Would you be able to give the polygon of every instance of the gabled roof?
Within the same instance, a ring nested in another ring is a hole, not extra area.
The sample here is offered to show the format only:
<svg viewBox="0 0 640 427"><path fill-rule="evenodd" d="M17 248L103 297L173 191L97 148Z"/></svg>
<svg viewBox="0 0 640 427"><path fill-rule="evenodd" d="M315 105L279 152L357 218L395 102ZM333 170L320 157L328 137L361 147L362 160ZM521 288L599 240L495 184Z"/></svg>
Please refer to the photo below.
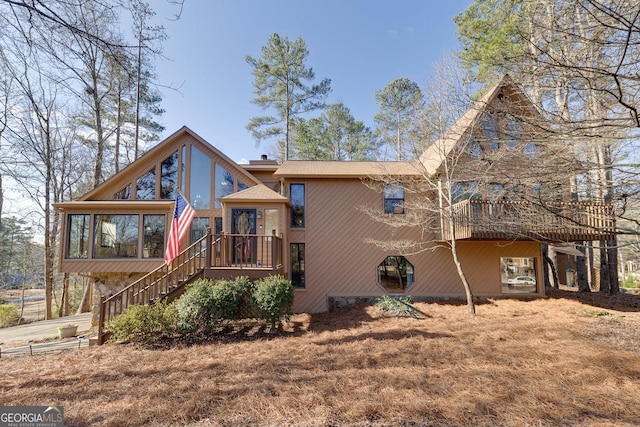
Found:
<svg viewBox="0 0 640 427"><path fill-rule="evenodd" d="M437 140L428 147L419 158L427 174L433 174L439 169L445 159L451 152L451 150L467 137L479 121L483 113L487 111L487 106L494 102L497 96L506 90L512 98L516 98L519 104L531 114L538 115L539 113L524 92L513 81L508 75L504 75L495 85L488 89L486 93L464 114Z"/></svg>
<svg viewBox="0 0 640 427"><path fill-rule="evenodd" d="M120 171L112 176L97 187L78 199L84 201L93 199L97 195L103 193L106 189L119 187L132 178L132 176L137 176L147 172L152 165L155 165L158 156L165 152L169 155L176 150L179 150L185 137L190 137L196 140L214 156L216 156L233 169L234 174L243 177L242 181L246 184L251 186L261 183L255 177L231 159L192 130L186 126L184 126L166 138L136 160Z"/></svg>
<svg viewBox="0 0 640 427"><path fill-rule="evenodd" d="M365 162L347 161L298 161L294 160L284 162L273 175L276 177L299 178L356 178L381 175L420 175L421 168L416 164L412 162L385 162L369 161Z"/></svg>
<svg viewBox="0 0 640 427"><path fill-rule="evenodd" d="M219 199L223 202L237 201L248 202L272 202L289 203L289 199L272 190L263 184L257 185L221 198Z"/></svg>

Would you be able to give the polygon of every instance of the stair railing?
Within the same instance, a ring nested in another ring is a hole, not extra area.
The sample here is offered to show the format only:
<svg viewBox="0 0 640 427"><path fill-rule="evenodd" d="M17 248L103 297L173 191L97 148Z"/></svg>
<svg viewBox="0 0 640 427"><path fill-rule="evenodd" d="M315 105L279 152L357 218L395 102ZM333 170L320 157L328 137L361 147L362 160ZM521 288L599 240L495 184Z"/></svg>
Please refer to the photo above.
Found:
<svg viewBox="0 0 640 427"><path fill-rule="evenodd" d="M201 271L210 264L210 254L209 249L212 245L209 233L192 244L178 255L172 264L171 268L164 263L160 266L116 293L106 298L101 296L98 330L98 343L102 344L105 337L104 326L116 316L124 313L130 305L143 305L148 304L165 296L183 284L194 275Z"/></svg>

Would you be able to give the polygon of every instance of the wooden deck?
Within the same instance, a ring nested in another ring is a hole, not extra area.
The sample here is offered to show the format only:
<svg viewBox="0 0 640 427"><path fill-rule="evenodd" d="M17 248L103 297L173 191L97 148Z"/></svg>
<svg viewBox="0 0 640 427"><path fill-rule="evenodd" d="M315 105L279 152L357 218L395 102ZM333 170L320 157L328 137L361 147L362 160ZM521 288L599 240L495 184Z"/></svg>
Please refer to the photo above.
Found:
<svg viewBox="0 0 640 427"><path fill-rule="evenodd" d="M559 202L542 205L526 202L503 200L496 201L464 200L446 210L442 219L442 240L448 240L452 238L449 228L449 221L453 222L455 239L482 240L537 240L547 242L561 242L607 240L615 236L615 218L612 204L573 202Z"/></svg>

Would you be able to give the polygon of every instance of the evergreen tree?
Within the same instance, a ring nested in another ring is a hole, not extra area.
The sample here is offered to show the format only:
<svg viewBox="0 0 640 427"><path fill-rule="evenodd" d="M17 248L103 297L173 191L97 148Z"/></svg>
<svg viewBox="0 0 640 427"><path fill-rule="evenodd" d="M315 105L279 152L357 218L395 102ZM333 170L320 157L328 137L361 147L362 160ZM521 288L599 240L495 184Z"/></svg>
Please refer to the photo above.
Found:
<svg viewBox="0 0 640 427"><path fill-rule="evenodd" d="M305 62L309 54L304 40L301 36L292 41L275 33L269 37L266 45L262 47L262 55L259 59L248 55L245 60L252 68L252 73L254 77L254 90L256 97L251 101L263 109L272 109L275 114L251 118L247 128L258 143L266 139L276 138L279 146L280 155L283 160L288 160L290 155L290 145L293 119L311 111L324 108L324 100L330 89L330 79L323 79L316 85L310 83L316 78L312 68L306 68Z"/></svg>
<svg viewBox="0 0 640 427"><path fill-rule="evenodd" d="M421 90L417 84L406 78L399 78L387 85L384 89L375 92L375 96L380 108L374 119L378 126L377 133L383 142L395 148L397 160L417 157L422 148L418 143L416 123L424 104Z"/></svg>

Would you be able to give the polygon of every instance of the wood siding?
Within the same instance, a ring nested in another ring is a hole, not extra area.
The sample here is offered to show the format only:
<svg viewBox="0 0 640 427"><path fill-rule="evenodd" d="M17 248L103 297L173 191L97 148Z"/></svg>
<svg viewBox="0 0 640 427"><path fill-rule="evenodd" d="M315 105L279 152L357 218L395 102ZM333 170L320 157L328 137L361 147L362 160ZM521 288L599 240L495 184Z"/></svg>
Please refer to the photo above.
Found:
<svg viewBox="0 0 640 427"><path fill-rule="evenodd" d="M306 217L304 234L300 231L290 235L290 242L305 243L306 258L305 263L306 289L295 291L295 310L301 312L319 312L329 310L328 298L356 296L377 297L387 293L378 282L377 267L388 255L400 255L396 253L386 253L372 244L366 243L364 239L416 239L418 231L407 227L393 232L390 228L374 221L358 207L365 206L378 207L382 216L383 195L365 187L358 179L324 180L295 180L306 184ZM476 296L496 296L501 294L500 257L534 257L538 266L541 260L540 245L534 242L459 242L459 249L463 264ZM464 292L451 259L451 251L443 248L435 248L417 255L406 256L407 260L413 264L415 271L415 282L405 293L417 297L436 296L463 296ZM538 275L539 284L542 276Z"/></svg>

